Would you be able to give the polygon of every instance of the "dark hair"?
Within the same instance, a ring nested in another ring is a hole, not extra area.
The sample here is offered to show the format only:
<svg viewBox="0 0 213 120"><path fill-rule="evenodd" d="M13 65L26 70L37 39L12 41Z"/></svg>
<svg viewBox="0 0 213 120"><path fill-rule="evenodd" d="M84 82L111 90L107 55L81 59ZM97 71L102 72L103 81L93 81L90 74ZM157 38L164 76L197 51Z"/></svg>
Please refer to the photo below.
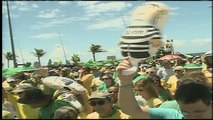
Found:
<svg viewBox="0 0 213 120"><path fill-rule="evenodd" d="M175 100L180 101L186 104L197 102L198 100L202 100L204 104L209 105L212 97L211 93L208 86L200 82L192 81L189 79L190 80L185 80L185 82L180 84L175 93L175 97L174 95Z"/></svg>
<svg viewBox="0 0 213 120"><path fill-rule="evenodd" d="M72 106L63 106L57 109L56 110L54 114L54 119L77 119L78 116L80 112L74 107ZM75 113L73 114L75 115L71 116L67 113L70 112Z"/></svg>
<svg viewBox="0 0 213 120"><path fill-rule="evenodd" d="M208 81L206 77L203 72L199 71L194 71L187 73L183 76L193 78L200 81L197 82L203 82L203 83L208 85Z"/></svg>
<svg viewBox="0 0 213 120"><path fill-rule="evenodd" d="M149 78L142 78L139 82L138 80L135 84L135 88L138 89L142 87L148 91L150 92L148 92L150 96L155 97L157 98L158 96L158 94L155 90L153 86L153 82L151 77L147 77Z"/></svg>

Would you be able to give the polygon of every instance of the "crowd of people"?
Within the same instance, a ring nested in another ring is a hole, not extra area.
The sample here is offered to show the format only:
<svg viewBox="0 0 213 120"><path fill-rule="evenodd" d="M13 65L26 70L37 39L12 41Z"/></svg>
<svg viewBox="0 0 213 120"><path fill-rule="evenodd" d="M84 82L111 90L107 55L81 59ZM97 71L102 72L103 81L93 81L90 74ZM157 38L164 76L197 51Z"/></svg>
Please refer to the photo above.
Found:
<svg viewBox="0 0 213 120"><path fill-rule="evenodd" d="M7 77L3 76L2 81L2 107L3 111L2 118L5 119L141 119L145 118L158 119L181 119L185 118L190 119L194 118L201 119L212 119L212 52L210 51L199 57L188 56L186 60L181 59L171 59L165 60L155 59L148 63L141 61L138 66L138 71L130 75L125 75L121 72L132 67L128 57L123 59L117 66L105 66L97 68L91 68L77 65L71 68L67 67L49 68L41 68L40 71L23 72ZM42 79L49 76L58 76L70 78L85 88L85 91L71 90L65 89L63 88L59 89L43 84ZM200 66L201 67L191 67L192 64Z"/></svg>

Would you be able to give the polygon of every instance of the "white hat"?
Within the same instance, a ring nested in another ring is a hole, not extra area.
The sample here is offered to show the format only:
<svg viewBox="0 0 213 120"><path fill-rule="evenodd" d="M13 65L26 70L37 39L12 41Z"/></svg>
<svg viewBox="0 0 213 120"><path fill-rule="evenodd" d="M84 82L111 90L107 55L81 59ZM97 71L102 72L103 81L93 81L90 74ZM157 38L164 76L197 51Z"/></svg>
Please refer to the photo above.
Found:
<svg viewBox="0 0 213 120"><path fill-rule="evenodd" d="M207 56L212 56L212 50L208 51L204 54Z"/></svg>
<svg viewBox="0 0 213 120"><path fill-rule="evenodd" d="M16 81L14 78L10 77L9 77L5 80L8 82L12 82Z"/></svg>

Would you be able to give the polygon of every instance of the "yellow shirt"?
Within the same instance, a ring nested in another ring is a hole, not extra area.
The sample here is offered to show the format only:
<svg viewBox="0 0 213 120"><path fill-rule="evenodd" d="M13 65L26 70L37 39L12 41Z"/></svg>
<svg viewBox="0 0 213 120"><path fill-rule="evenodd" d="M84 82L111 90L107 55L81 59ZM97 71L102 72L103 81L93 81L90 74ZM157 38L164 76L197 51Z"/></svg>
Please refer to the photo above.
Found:
<svg viewBox="0 0 213 120"><path fill-rule="evenodd" d="M177 82L179 79L174 75L173 75L168 79L167 84L170 84L170 87L168 89L172 95L174 95L177 88Z"/></svg>
<svg viewBox="0 0 213 120"><path fill-rule="evenodd" d="M90 88L93 78L94 80L94 78L93 74L88 74L84 76L83 76L81 80L82 83L83 81L83 85L87 90L89 94L90 95L92 91L91 86Z"/></svg>
<svg viewBox="0 0 213 120"><path fill-rule="evenodd" d="M117 109L116 109L115 113L109 117L103 118L96 112L91 113L87 115L86 119L128 119L132 118L132 117L122 112L121 110Z"/></svg>
<svg viewBox="0 0 213 120"><path fill-rule="evenodd" d="M37 115L37 109L35 109L29 106L30 105L22 104L18 103L18 108L20 112L21 116L21 119L37 119L38 118Z"/></svg>
<svg viewBox="0 0 213 120"><path fill-rule="evenodd" d="M19 102L17 101L19 97L16 95L10 94L12 93L7 93L7 99L10 103L14 105L14 106L17 111L18 116L16 116L20 119L35 119L39 117L37 117L37 113L36 109L30 107L29 105L17 103Z"/></svg>
<svg viewBox="0 0 213 120"><path fill-rule="evenodd" d="M208 83L211 88L212 86L212 81L213 79L212 72L208 70L206 66L204 67L203 67L202 71L207 79L207 83Z"/></svg>
<svg viewBox="0 0 213 120"><path fill-rule="evenodd" d="M100 77L95 78L93 79L90 87L92 88L92 91L96 91L103 81L100 80Z"/></svg>
<svg viewBox="0 0 213 120"><path fill-rule="evenodd" d="M152 98L148 100L147 101L147 105L152 108L154 107L158 107L159 105L163 103L163 100L162 100L158 98Z"/></svg>

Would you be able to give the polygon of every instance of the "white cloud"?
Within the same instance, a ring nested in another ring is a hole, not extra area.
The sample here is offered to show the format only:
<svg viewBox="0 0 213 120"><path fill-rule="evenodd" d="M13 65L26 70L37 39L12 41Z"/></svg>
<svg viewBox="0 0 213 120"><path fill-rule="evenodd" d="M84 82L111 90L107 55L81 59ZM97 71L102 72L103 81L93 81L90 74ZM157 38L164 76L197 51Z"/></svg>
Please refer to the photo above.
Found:
<svg viewBox="0 0 213 120"><path fill-rule="evenodd" d="M36 17L45 18L55 18L58 14L60 11L59 9L47 9L49 10L41 11L40 11L38 16Z"/></svg>
<svg viewBox="0 0 213 120"><path fill-rule="evenodd" d="M19 9L19 11L24 11L22 12L26 11L30 11L32 9L28 7L21 7L17 9Z"/></svg>
<svg viewBox="0 0 213 120"><path fill-rule="evenodd" d="M178 10L180 8L178 7L170 7L170 10L175 11L173 10Z"/></svg>
<svg viewBox="0 0 213 120"><path fill-rule="evenodd" d="M173 46L174 46L174 50L177 51L185 53L192 53L199 52L203 52L207 51L212 48L212 43L211 38L207 38L203 39L201 37L201 39L185 40L179 40L174 39Z"/></svg>
<svg viewBox="0 0 213 120"><path fill-rule="evenodd" d="M34 8L38 8L39 6L36 4L32 4L33 9Z"/></svg>
<svg viewBox="0 0 213 120"><path fill-rule="evenodd" d="M61 5L67 5L71 3L71 1L59 1L58 3Z"/></svg>
<svg viewBox="0 0 213 120"><path fill-rule="evenodd" d="M116 18L116 19L102 20L104 21L97 22L93 24L88 25L87 28L90 29L99 29L114 28L119 28L123 27L123 22L121 18Z"/></svg>
<svg viewBox="0 0 213 120"><path fill-rule="evenodd" d="M125 8L127 7L131 7L133 5L130 3L117 1L111 2L103 2L97 1L87 2L83 1L85 2L77 2L78 7L79 6L83 6L86 11L85 10L85 15L88 16L92 16L103 15L103 13L111 12L113 13L115 11L120 11Z"/></svg>
<svg viewBox="0 0 213 120"><path fill-rule="evenodd" d="M23 6L27 5L28 2L26 1L15 1L13 2L17 5Z"/></svg>
<svg viewBox="0 0 213 120"><path fill-rule="evenodd" d="M37 35L30 37L35 39L46 40L53 39L59 36L57 35L59 34L53 33L45 33Z"/></svg>
<svg viewBox="0 0 213 120"><path fill-rule="evenodd" d="M80 2L76 2L78 6L85 6L94 5L100 2L101 1L78 1Z"/></svg>
<svg viewBox="0 0 213 120"><path fill-rule="evenodd" d="M17 18L21 16L19 15L10 13L10 17L13 18ZM6 13L5 17L8 18L8 15Z"/></svg>
<svg viewBox="0 0 213 120"><path fill-rule="evenodd" d="M42 22L38 22L34 25L31 26L31 28L36 29L46 28L51 27L55 27L59 25L62 26L60 25L65 25L70 24L73 20L73 18L60 18L58 19L51 19L47 21L43 22L42 20Z"/></svg>
<svg viewBox="0 0 213 120"><path fill-rule="evenodd" d="M178 13L174 12L169 12L171 13L169 14L174 16L179 15Z"/></svg>
<svg viewBox="0 0 213 120"><path fill-rule="evenodd" d="M95 13L104 12L115 11L119 11L125 8L126 7L131 7L131 4L130 3L122 2L108 2L106 3L102 3L89 6L86 7L87 13Z"/></svg>
<svg viewBox="0 0 213 120"><path fill-rule="evenodd" d="M11 4L9 3L10 10L17 10L23 12L31 11L32 9L40 7L36 4L34 4L30 5L29 2L25 1L14 1L14 4ZM7 9L7 7L5 3L3 6L3 13L5 9L6 11Z"/></svg>

